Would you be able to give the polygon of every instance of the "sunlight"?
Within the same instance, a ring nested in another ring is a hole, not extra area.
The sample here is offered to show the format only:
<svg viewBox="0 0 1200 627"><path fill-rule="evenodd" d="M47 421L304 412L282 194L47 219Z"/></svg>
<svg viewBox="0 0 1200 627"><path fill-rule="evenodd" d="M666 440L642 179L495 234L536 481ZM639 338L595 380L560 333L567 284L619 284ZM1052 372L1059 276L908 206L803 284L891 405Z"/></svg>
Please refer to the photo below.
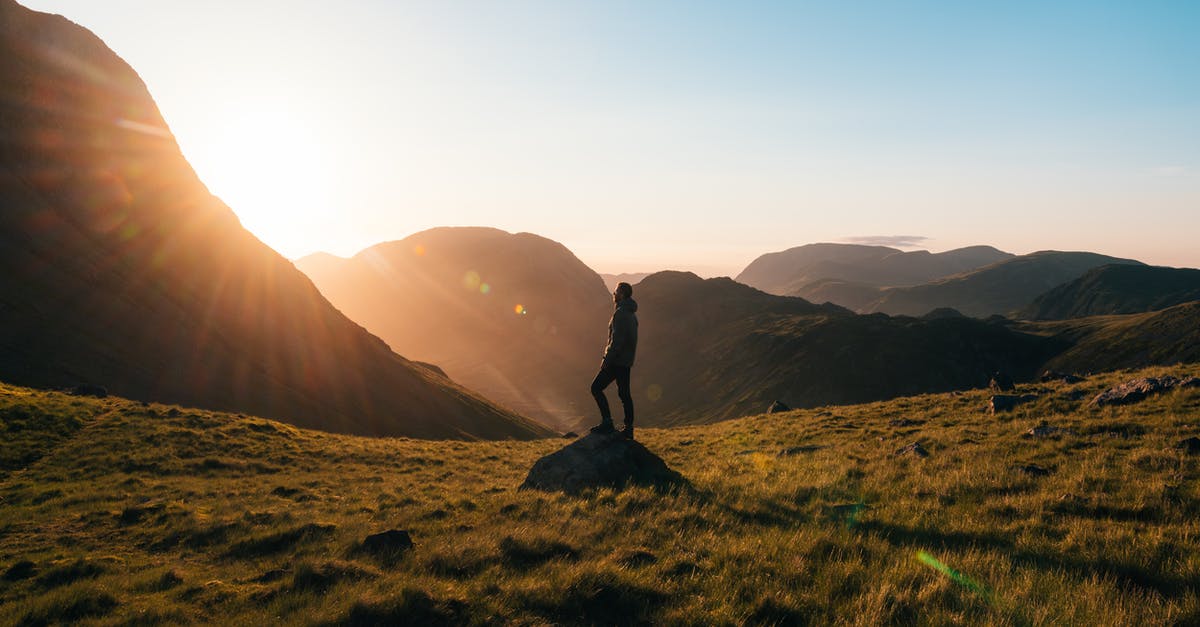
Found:
<svg viewBox="0 0 1200 627"><path fill-rule="evenodd" d="M206 119L205 127L179 133L181 147L204 183L234 211L247 229L284 254L306 245L312 238L313 219L331 210L331 173L323 158L325 150L314 125L287 110L243 106L217 113Z"/></svg>

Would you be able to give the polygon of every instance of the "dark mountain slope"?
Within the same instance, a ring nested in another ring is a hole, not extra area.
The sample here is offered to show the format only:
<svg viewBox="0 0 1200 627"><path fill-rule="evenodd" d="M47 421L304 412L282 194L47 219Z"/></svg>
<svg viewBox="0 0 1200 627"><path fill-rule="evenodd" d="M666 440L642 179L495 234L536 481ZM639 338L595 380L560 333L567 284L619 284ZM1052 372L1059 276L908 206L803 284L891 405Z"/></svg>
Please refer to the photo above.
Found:
<svg viewBox="0 0 1200 627"><path fill-rule="evenodd" d="M639 360L634 369L635 399L641 421L651 424L677 424L700 420L718 420L764 411L775 399L795 408L883 399L904 395L984 386L994 370L1003 370L1020 379L1033 377L1043 362L1063 347L1062 341L1012 331L1005 327L967 318L930 320L854 314L834 305L817 306L798 298L773 296L726 279L703 280L691 274L666 272L649 276L638 285L640 330Z"/></svg>
<svg viewBox="0 0 1200 627"><path fill-rule="evenodd" d="M1077 278L1093 268L1108 264L1141 264L1137 261L1117 258L1086 252L1041 251L1000 262L975 271L917 286L886 289L881 298L868 307L870 311L890 314L919 316L938 308L953 308L968 316L985 317L996 314L1007 315L1028 305L1039 295L1054 287Z"/></svg>
<svg viewBox="0 0 1200 627"><path fill-rule="evenodd" d="M1137 313L1161 310L1175 305L1200 299L1200 269L1195 269L1126 265L1107 265L1089 271L1080 278L1054 288L1038 297L1031 305L1021 311L1021 317L1036 320L1067 319L1103 315Z"/></svg>
<svg viewBox="0 0 1200 627"><path fill-rule="evenodd" d="M296 266L307 273L335 306L405 355L441 366L451 377L497 401L550 424L566 428L595 410L587 387L601 359L612 302L601 278L559 243L530 233L512 234L492 228L436 228L400 240L372 246L348 260L327 256L300 259Z"/></svg>
<svg viewBox="0 0 1200 627"><path fill-rule="evenodd" d="M229 208L207 192L181 154L139 76L92 34L61 17L32 12L9 0L0 0L0 265L0 378L27 385L60 387L88 380L125 397L173 402L267 416L310 427L363 434L428 437L534 437L543 429L392 353L385 344L339 314L290 263L245 231Z"/></svg>

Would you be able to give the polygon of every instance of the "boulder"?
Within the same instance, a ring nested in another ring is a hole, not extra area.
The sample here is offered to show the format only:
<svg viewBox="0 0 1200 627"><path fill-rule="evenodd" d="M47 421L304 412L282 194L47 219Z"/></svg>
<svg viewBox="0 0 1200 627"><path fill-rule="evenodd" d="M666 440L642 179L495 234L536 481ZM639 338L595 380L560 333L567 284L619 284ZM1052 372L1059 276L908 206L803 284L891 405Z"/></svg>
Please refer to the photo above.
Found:
<svg viewBox="0 0 1200 627"><path fill-rule="evenodd" d="M792 409L787 405L780 401L776 400L771 405L768 409L768 413L777 413L790 411Z"/></svg>
<svg viewBox="0 0 1200 627"><path fill-rule="evenodd" d="M928 451L917 441L897 450L895 453L897 456L906 455L910 455L922 458L928 457L929 455Z"/></svg>
<svg viewBox="0 0 1200 627"><path fill-rule="evenodd" d="M1094 397L1090 404L1099 407L1114 405L1125 405L1139 402L1150 396L1174 389L1184 382L1173 376L1166 376L1159 378L1151 377L1131 380L1103 392Z"/></svg>
<svg viewBox="0 0 1200 627"><path fill-rule="evenodd" d="M395 557L414 547L411 537L407 531L394 529L366 536L360 547L360 552L383 558Z"/></svg>
<svg viewBox="0 0 1200 627"><path fill-rule="evenodd" d="M1028 430L1022 437L1031 437L1038 438L1051 437L1071 433L1069 429L1052 426L1043 423Z"/></svg>
<svg viewBox="0 0 1200 627"><path fill-rule="evenodd" d="M990 389L997 391L1004 392L1015 390L1015 385L1012 379L1008 374L998 371L992 375L989 385Z"/></svg>
<svg viewBox="0 0 1200 627"><path fill-rule="evenodd" d="M1037 395L1031 394L1026 395L993 395L990 400L989 407L990 413L994 414L1006 411L1010 411L1020 404L1038 399Z"/></svg>
<svg viewBox="0 0 1200 627"><path fill-rule="evenodd" d="M590 433L555 452L541 458L533 466L519 489L528 489L575 494L587 489L608 487L620 489L629 485L647 486L662 490L678 487L685 487L689 484L679 473L669 468L663 460L636 441L624 439L620 434Z"/></svg>
<svg viewBox="0 0 1200 627"><path fill-rule="evenodd" d="M1182 450L1185 454L1194 455L1200 454L1200 438L1193 436L1180 441L1176 444L1175 448Z"/></svg>

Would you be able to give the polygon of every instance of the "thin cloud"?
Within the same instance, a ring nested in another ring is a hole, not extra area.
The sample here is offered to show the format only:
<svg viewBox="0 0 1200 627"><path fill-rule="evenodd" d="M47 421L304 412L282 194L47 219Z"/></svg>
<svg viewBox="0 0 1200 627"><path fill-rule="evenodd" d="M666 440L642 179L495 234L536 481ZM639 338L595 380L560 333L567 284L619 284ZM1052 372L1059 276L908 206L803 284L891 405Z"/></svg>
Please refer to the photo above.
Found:
<svg viewBox="0 0 1200 627"><path fill-rule="evenodd" d="M842 242L855 244L907 248L918 247L930 239L924 236L906 235L876 235L874 236L855 236L842 238Z"/></svg>

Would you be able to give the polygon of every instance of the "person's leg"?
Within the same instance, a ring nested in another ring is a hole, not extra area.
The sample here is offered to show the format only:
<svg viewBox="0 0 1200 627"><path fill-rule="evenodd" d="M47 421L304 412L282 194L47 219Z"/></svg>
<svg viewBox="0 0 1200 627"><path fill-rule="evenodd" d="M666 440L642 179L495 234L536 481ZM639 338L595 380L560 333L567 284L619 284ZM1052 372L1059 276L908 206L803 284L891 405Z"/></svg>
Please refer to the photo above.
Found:
<svg viewBox="0 0 1200 627"><path fill-rule="evenodd" d="M610 408L604 391L607 386L611 384L615 376L610 368L601 368L591 384L591 392L596 401L601 414L602 421L601 425L612 425L612 420Z"/></svg>
<svg viewBox="0 0 1200 627"><path fill-rule="evenodd" d="M624 426L632 432L634 420L634 406L630 388L631 368L616 367L615 379L618 387L618 394L623 406L624 414Z"/></svg>

